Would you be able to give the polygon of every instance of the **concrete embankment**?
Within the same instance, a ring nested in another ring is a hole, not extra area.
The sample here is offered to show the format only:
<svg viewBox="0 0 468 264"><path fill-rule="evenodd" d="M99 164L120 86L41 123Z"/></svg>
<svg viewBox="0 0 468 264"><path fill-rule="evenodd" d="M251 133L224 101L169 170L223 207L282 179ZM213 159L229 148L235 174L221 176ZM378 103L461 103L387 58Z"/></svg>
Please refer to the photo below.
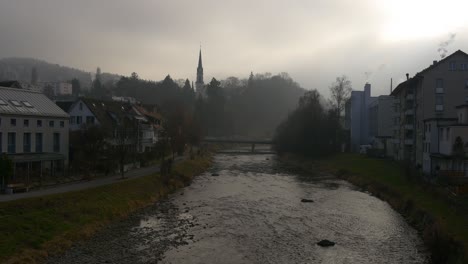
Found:
<svg viewBox="0 0 468 264"><path fill-rule="evenodd" d="M458 198L448 197L446 192L439 188L418 181L406 174L404 167L393 161L373 159L358 155L350 154L341 154L336 156L317 160L291 155L285 155L280 158L285 162L309 172L326 171L334 174L338 177L348 181L379 198L387 202L406 219L408 223L418 230L431 255L431 263L468 263L468 240L467 211L463 203L465 198Z"/></svg>
<svg viewBox="0 0 468 264"><path fill-rule="evenodd" d="M147 206L165 197L170 193L189 184L194 176L199 174L208 169L211 163L211 156L207 155L203 157L197 157L193 160L186 160L176 164L168 177L161 177L158 173L91 189L0 203L0 232L3 236L0 240L0 263L41 263L47 260L48 256L60 253L72 246L75 242L88 239L95 233L112 222L127 217L130 213Z"/></svg>

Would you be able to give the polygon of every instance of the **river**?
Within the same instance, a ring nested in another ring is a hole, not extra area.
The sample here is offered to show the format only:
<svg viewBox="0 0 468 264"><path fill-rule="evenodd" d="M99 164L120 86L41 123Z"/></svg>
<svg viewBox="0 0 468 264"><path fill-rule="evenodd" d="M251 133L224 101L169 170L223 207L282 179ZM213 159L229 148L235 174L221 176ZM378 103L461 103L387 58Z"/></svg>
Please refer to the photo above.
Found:
<svg viewBox="0 0 468 264"><path fill-rule="evenodd" d="M196 177L191 185L172 194L169 198L132 215L128 219L111 225L86 242L73 247L64 254L51 258L49 263L407 263L428 263L427 253L416 231L407 224L402 217L386 203L331 175L319 172L315 174L305 173L284 165L272 154L253 155L241 154L218 154L210 171ZM336 242L335 246L326 249L315 244L324 238ZM302 203L300 199L312 199L314 203Z"/></svg>

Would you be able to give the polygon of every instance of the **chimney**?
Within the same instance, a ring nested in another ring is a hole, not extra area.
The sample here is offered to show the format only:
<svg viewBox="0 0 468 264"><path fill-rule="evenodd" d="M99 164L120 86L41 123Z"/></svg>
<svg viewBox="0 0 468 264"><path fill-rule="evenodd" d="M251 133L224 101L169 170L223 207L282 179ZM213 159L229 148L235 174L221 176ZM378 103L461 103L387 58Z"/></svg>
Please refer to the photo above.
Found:
<svg viewBox="0 0 468 264"><path fill-rule="evenodd" d="M390 95L392 93L393 89L393 81L391 77L390 86Z"/></svg>
<svg viewBox="0 0 468 264"><path fill-rule="evenodd" d="M437 60L434 60L433 63L433 65L437 64Z"/></svg>
<svg viewBox="0 0 468 264"><path fill-rule="evenodd" d="M408 81L409 78L409 73L406 73L406 77Z"/></svg>

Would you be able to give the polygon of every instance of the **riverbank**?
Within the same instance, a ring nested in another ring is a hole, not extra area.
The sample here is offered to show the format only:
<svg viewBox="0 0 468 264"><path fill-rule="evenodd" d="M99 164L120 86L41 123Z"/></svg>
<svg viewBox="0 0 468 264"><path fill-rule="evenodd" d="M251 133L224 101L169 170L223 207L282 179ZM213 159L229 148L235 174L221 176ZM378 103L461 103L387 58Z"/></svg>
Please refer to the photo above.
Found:
<svg viewBox="0 0 468 264"><path fill-rule="evenodd" d="M0 203L0 259L0 263L40 263L46 260L49 255L57 254L69 248L74 242L86 239L111 222L120 219L124 218L133 212L159 200L175 190L189 184L193 177L209 168L211 161L211 155L197 157L193 160L185 160L175 165L169 177L164 179L157 173L130 180L86 190L26 199Z"/></svg>
<svg viewBox="0 0 468 264"><path fill-rule="evenodd" d="M314 173L317 169L329 172L358 186L387 202L397 211L401 213L413 227L417 229L431 254L433 263L468 263L468 229L466 208L461 207L459 202L447 197L444 192L405 176L405 170L401 165L393 161L368 158L360 155L350 154L340 154L329 158L317 160L289 155L282 156L281 160L309 172Z"/></svg>

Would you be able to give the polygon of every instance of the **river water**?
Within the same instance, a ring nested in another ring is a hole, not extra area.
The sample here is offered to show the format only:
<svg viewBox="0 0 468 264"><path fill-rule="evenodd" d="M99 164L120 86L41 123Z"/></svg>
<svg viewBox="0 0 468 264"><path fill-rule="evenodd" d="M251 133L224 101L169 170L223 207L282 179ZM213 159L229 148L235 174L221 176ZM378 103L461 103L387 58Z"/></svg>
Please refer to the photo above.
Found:
<svg viewBox="0 0 468 264"><path fill-rule="evenodd" d="M309 174L284 165L274 155L218 154L210 171L196 177L191 185L173 194L169 198L133 215L128 219L110 226L85 243L74 247L64 254L50 259L50 263L427 263L427 253L416 231L406 224L403 218L386 203L360 190L347 182L323 173ZM335 247L323 248L315 244L324 238L336 242ZM312 199L314 203L302 203L300 199Z"/></svg>

